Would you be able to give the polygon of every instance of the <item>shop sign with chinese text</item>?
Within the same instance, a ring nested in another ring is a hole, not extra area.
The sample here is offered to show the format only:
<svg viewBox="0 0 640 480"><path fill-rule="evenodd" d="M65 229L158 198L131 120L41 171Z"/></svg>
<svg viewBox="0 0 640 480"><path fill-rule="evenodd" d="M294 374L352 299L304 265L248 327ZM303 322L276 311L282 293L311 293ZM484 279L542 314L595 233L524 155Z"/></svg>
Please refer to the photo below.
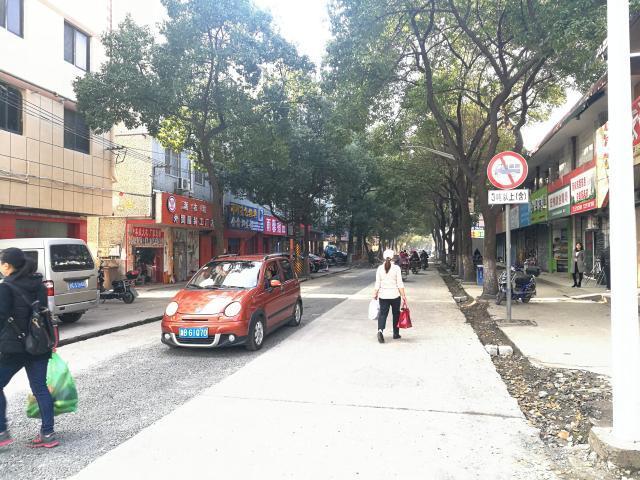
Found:
<svg viewBox="0 0 640 480"><path fill-rule="evenodd" d="M164 247L164 232L160 229L143 226L129 225L129 245L154 248Z"/></svg>
<svg viewBox="0 0 640 480"><path fill-rule="evenodd" d="M264 217L264 233L269 235L286 236L287 234L287 229L286 225L276 218L272 216L266 215Z"/></svg>
<svg viewBox="0 0 640 480"><path fill-rule="evenodd" d="M525 227L531 224L530 217L530 203L527 203L518 205L519 215L519 228Z"/></svg>
<svg viewBox="0 0 640 480"><path fill-rule="evenodd" d="M572 178L570 183L571 191L571 214L575 214L595 209L597 208L596 193L596 168L590 168Z"/></svg>
<svg viewBox="0 0 640 480"><path fill-rule="evenodd" d="M520 218L519 213L519 209L520 205L515 205L510 207L509 216L510 229L512 230L520 228L519 220Z"/></svg>
<svg viewBox="0 0 640 480"><path fill-rule="evenodd" d="M177 227L199 229L211 229L214 227L213 216L213 206L208 202L179 195L163 192L160 194L156 194L156 223Z"/></svg>
<svg viewBox="0 0 640 480"><path fill-rule="evenodd" d="M609 166L608 143L608 127L606 123L596 131L595 145L596 173L596 187L597 207L602 208L606 201L609 190ZM635 143L635 136L636 134L634 129L634 145Z"/></svg>
<svg viewBox="0 0 640 480"><path fill-rule="evenodd" d="M229 203L227 211L227 221L230 228L240 230L248 230L260 232L264 232L264 209L256 207L233 203Z"/></svg>
<svg viewBox="0 0 640 480"><path fill-rule="evenodd" d="M561 218L570 215L570 186L566 185L558 190L548 194L548 208L549 212L548 217L551 219Z"/></svg>
<svg viewBox="0 0 640 480"><path fill-rule="evenodd" d="M547 199L547 188L546 186L531 193L531 224L546 222L548 218Z"/></svg>
<svg viewBox="0 0 640 480"><path fill-rule="evenodd" d="M473 223L471 233L471 237L474 238L481 239L479 238L484 238L484 226L485 228L484 221L482 215L479 215L479 217L477 221Z"/></svg>

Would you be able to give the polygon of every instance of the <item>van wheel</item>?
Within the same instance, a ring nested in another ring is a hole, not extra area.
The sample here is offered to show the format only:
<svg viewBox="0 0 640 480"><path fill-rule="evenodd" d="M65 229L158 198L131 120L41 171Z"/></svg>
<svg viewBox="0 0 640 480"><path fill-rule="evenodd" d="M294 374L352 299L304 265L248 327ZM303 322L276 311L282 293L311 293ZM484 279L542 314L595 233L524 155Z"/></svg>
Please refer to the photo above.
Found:
<svg viewBox="0 0 640 480"><path fill-rule="evenodd" d="M292 317L288 324L290 326L298 327L301 323L302 315L303 311L302 302L298 299L294 308L294 312Z"/></svg>
<svg viewBox="0 0 640 480"><path fill-rule="evenodd" d="M62 314L58 316L61 322L67 324L69 324L77 322L82 316L84 312L80 312L82 313L74 313Z"/></svg>
<svg viewBox="0 0 640 480"><path fill-rule="evenodd" d="M134 302L135 298L135 297L131 291L128 291L124 293L122 299L123 300L125 304L130 304Z"/></svg>
<svg viewBox="0 0 640 480"><path fill-rule="evenodd" d="M265 322L263 317L256 317L251 323L249 330L248 335L246 346L247 350L255 351L259 350L262 346L264 341L265 333Z"/></svg>

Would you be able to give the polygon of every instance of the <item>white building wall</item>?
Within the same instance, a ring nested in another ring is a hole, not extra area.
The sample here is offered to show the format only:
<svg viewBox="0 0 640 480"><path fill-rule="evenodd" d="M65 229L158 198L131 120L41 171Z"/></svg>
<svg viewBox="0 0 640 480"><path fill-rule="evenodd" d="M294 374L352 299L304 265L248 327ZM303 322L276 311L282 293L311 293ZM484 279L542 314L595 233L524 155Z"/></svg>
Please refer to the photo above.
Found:
<svg viewBox="0 0 640 480"><path fill-rule="evenodd" d="M105 59L104 51L99 36L109 28L109 0L24 0L23 38L0 27L0 70L71 100L75 99L72 84L75 78L84 74L83 70L64 60L64 26L65 20L91 37L90 44L90 70L94 71Z"/></svg>

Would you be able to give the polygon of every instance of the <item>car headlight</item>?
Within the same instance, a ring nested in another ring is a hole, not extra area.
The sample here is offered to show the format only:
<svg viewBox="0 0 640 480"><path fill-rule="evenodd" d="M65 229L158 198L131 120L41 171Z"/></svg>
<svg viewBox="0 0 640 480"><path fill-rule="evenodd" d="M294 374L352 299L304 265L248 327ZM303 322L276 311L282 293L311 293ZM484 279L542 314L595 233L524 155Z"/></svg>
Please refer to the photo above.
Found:
<svg viewBox="0 0 640 480"><path fill-rule="evenodd" d="M173 301L167 305L165 312L165 315L170 316L171 316L175 315L177 311L179 306L177 302Z"/></svg>
<svg viewBox="0 0 640 480"><path fill-rule="evenodd" d="M241 303L237 302L233 302L227 306L224 311L224 315L227 317L233 317L239 314L241 310L242 306Z"/></svg>

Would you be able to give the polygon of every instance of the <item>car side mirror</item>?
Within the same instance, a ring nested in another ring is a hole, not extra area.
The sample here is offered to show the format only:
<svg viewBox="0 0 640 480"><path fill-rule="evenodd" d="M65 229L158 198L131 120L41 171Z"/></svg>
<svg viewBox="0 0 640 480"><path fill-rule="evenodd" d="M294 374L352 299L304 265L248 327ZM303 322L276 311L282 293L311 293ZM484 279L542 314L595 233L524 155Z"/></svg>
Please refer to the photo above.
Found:
<svg viewBox="0 0 640 480"><path fill-rule="evenodd" d="M274 279L272 279L269 284L271 288L278 288L282 286L282 285L281 281Z"/></svg>

